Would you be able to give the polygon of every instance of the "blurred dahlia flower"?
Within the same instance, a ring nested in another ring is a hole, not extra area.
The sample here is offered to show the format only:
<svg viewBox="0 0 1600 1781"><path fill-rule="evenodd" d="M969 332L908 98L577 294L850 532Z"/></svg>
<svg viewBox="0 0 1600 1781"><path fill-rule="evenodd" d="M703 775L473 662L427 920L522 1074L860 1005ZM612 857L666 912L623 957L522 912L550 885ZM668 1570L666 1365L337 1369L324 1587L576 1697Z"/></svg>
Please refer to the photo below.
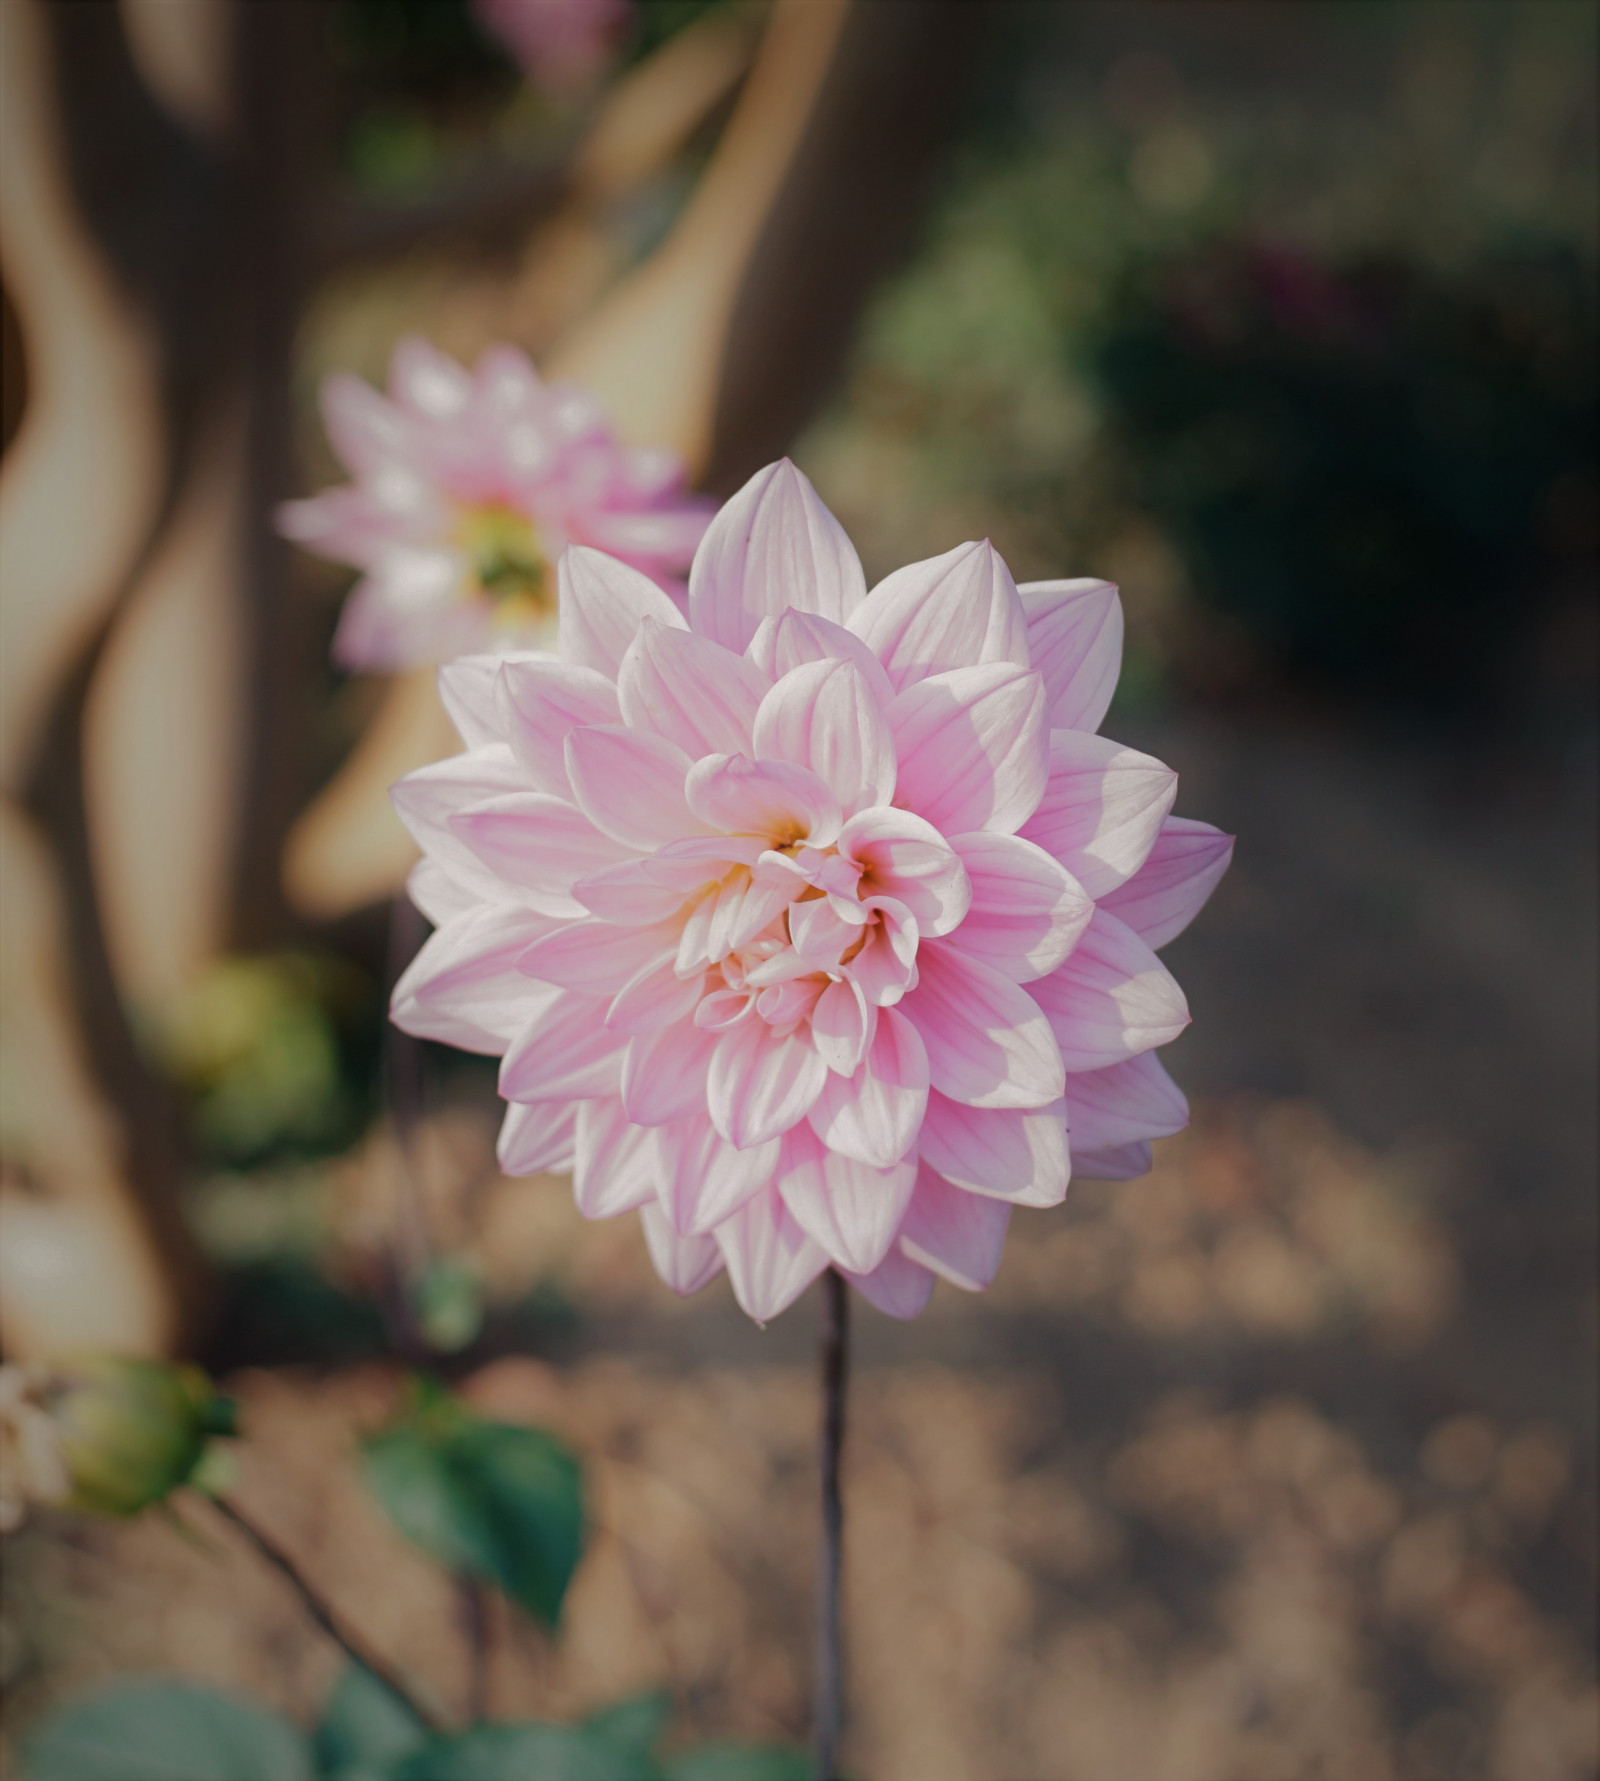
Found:
<svg viewBox="0 0 1600 1781"><path fill-rule="evenodd" d="M545 386L524 353L505 345L488 350L471 373L418 337L409 338L392 355L388 398L350 374L331 377L322 388L322 406L329 438L355 481L279 508L280 531L305 547L363 572L342 613L332 650L341 667L393 672L491 648L544 644L555 637L554 563L571 542L596 547L646 574L681 599L685 572L715 504L684 492L682 466L671 452L622 447L592 399L572 386Z"/></svg>
<svg viewBox="0 0 1600 1781"><path fill-rule="evenodd" d="M560 92L584 85L602 70L617 46L631 11L625 0L474 0L474 10L481 25L507 48L532 83L548 91Z"/></svg>
<svg viewBox="0 0 1600 1781"><path fill-rule="evenodd" d="M1011 1207L1056 1205L1069 1184L1069 1141L1081 1172L1124 1178L1149 1167L1149 1141L1186 1123L1185 1100L1152 1054L1190 1019L1182 993L1153 950L1184 928L1227 867L1231 838L1170 815L1176 776L1158 761L1095 735L1119 672L1122 621L1114 587L1099 580L1016 584L987 541L896 571L868 593L854 549L802 474L785 462L762 471L716 516L693 560L686 618L654 583L599 551L572 547L562 559L558 654L467 658L443 669L440 688L467 750L401 780L393 797L424 852L409 888L437 929L396 988L392 1014L405 1031L502 1057L500 1163L511 1174L572 1168L578 1208L592 1218L639 1209L655 1266L682 1293L726 1268L743 1309L765 1321L832 1263L885 1312L916 1316L938 1276L978 1290L994 1276Z"/></svg>

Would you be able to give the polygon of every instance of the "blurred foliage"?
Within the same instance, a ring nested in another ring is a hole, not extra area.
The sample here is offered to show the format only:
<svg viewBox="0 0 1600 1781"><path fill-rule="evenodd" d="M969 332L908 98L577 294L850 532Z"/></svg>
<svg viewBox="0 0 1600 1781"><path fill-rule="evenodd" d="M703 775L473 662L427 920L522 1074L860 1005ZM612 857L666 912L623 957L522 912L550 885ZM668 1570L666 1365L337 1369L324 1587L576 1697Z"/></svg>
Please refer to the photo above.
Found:
<svg viewBox="0 0 1600 1781"><path fill-rule="evenodd" d="M492 1583L547 1626L554 1627L584 1543L584 1513L581 1474L575 1457L555 1438L539 1430L482 1419L431 1381L417 1380L409 1406L397 1420L365 1442L362 1463L367 1483L400 1532L452 1571Z"/></svg>
<svg viewBox="0 0 1600 1781"><path fill-rule="evenodd" d="M275 1713L244 1698L202 1686L166 1681L121 1682L67 1705L43 1725L28 1742L24 1756L26 1781L221 1781L309 1781L313 1772L304 1741L294 1727Z"/></svg>
<svg viewBox="0 0 1600 1781"><path fill-rule="evenodd" d="M217 1164L252 1164L339 1148L351 1141L370 1116L373 1100L372 1076L381 1018L372 981L351 962L330 954L284 953L224 958L209 968L166 1019L154 1043L163 1063L190 1096L195 1133L206 1159Z"/></svg>
<svg viewBox="0 0 1600 1781"><path fill-rule="evenodd" d="M431 1350L446 1354L460 1352L475 1342L483 1327L485 1308L483 1282L479 1272L466 1257L441 1257L428 1268L415 1288L415 1313L423 1336Z"/></svg>

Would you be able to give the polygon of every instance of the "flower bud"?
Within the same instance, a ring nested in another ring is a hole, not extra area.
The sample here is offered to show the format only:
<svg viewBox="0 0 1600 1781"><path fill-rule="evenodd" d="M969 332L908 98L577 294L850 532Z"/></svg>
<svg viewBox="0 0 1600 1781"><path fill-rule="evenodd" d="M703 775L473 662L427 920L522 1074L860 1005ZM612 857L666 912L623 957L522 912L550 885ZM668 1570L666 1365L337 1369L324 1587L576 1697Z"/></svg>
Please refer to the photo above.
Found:
<svg viewBox="0 0 1600 1781"><path fill-rule="evenodd" d="M23 1500L52 1502L72 1511L128 1517L159 1501L193 1477L212 1435L233 1433L232 1404L193 1366L108 1355L91 1355L51 1366L0 1369L8 1377L0 1395L0 1425L8 1455L27 1461L16 1465L6 1495L14 1525Z"/></svg>

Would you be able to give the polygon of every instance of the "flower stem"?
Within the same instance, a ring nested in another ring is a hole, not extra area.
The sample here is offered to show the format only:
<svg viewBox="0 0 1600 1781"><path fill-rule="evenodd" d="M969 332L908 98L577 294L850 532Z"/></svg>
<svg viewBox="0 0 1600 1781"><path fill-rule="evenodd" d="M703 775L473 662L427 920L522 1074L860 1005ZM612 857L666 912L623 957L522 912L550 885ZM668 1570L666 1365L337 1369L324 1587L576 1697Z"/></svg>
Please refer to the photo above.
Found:
<svg viewBox="0 0 1600 1781"><path fill-rule="evenodd" d="M842 1276L831 1268L822 1276L823 1304L820 1351L823 1402L819 1446L821 1482L821 1542L819 1551L815 1670L814 1741L816 1781L835 1781L837 1745L842 1722L842 1691L840 1593L843 1509L840 1487L840 1461L844 1436L848 1346L848 1288Z"/></svg>
<svg viewBox="0 0 1600 1781"><path fill-rule="evenodd" d="M417 1696L395 1668L376 1654L345 1626L285 1550L232 1501L217 1495L207 1498L218 1513L238 1530L261 1558L290 1584L310 1618L344 1653L412 1711L419 1721L437 1733L451 1729L442 1716Z"/></svg>

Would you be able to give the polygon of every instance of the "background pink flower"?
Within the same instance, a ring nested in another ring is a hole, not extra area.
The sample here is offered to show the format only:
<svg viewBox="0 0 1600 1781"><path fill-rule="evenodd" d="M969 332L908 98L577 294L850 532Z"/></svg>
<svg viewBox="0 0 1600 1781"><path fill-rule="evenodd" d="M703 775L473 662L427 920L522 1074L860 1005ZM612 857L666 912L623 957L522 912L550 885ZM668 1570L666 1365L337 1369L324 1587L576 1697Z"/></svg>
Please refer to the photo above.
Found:
<svg viewBox="0 0 1600 1781"><path fill-rule="evenodd" d="M613 52L626 25L630 9L624 0L474 0L474 10L483 27L506 46L535 85L558 90L582 85L600 71Z"/></svg>
<svg viewBox="0 0 1600 1781"><path fill-rule="evenodd" d="M556 608L555 562L572 542L602 549L682 598L681 580L715 504L684 491L682 466L672 453L621 446L592 398L573 386L545 386L525 354L508 346L492 348L471 373L421 339L409 338L393 352L388 397L351 375L334 376L321 391L329 439L354 481L279 509L281 531L311 550L364 571L341 616L333 651L342 667L389 672L496 647L537 647L554 641Z"/></svg>
<svg viewBox="0 0 1600 1781"><path fill-rule="evenodd" d="M393 1016L406 1031L503 1057L501 1163L511 1173L572 1168L579 1209L595 1218L639 1208L657 1270L685 1293L726 1267L740 1304L758 1320L777 1314L830 1263L891 1315L915 1316L938 1275L975 1290L993 1278L1012 1206L1059 1203L1072 1170L1126 1177L1149 1167L1149 1141L1186 1123L1185 1100L1154 1056L1190 1019L1181 990L1153 951L1187 925L1227 866L1231 838L1170 814L1177 779L1161 762L1096 735L1119 672L1122 618L1114 587L1098 580L1016 584L986 541L896 571L868 594L854 549L804 477L786 462L762 471L716 516L694 558L686 617L650 580L594 550L571 548L562 560L559 659L471 657L443 670L440 688L468 749L400 782L394 799L424 852L411 893L438 928L396 989Z"/></svg>

